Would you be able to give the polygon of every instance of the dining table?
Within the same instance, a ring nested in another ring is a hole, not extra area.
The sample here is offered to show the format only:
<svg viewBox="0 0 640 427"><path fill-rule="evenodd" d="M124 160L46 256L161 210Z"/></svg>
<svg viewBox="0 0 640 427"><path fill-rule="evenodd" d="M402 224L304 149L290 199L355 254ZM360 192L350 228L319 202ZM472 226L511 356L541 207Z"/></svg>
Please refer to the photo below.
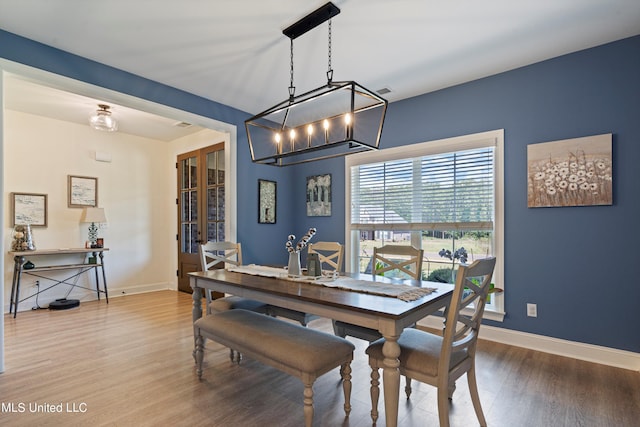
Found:
<svg viewBox="0 0 640 427"><path fill-rule="evenodd" d="M210 290L261 301L265 303L377 330L385 337L384 352L383 385L386 425L392 427L397 425L400 377L399 366L400 347L397 341L404 328L409 327L425 317L449 305L454 286L450 284L407 279L397 279L361 273L342 273L339 277L333 276L314 278L288 275L285 269L255 266L240 266L231 268L189 273L193 302L192 316L194 322L203 316L202 302L204 291Z"/></svg>

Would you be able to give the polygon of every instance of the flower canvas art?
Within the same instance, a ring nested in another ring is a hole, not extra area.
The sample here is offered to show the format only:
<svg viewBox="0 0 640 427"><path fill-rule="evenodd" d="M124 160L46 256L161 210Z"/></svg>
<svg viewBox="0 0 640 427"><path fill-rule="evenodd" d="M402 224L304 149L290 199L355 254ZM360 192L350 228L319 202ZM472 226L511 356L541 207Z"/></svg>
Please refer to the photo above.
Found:
<svg viewBox="0 0 640 427"><path fill-rule="evenodd" d="M554 207L608 205L612 205L612 133L594 136L527 145L528 164L528 207Z"/></svg>

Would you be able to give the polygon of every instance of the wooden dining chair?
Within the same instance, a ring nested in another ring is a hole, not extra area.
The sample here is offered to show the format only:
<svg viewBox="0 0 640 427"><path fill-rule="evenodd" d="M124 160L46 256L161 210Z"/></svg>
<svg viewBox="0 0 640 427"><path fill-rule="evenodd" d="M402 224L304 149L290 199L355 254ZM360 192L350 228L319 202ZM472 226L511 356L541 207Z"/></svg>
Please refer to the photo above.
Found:
<svg viewBox="0 0 640 427"><path fill-rule="evenodd" d="M449 427L449 403L455 389L455 381L466 373L472 402L480 425L487 426L480 402L475 373L475 357L478 334L495 265L495 258L480 259L468 266L461 265L458 270L451 303L445 311L445 326L443 336L415 329L405 329L398 340L400 348L399 365L399 372L407 378L406 394L408 399L411 393L410 380L414 379L437 387L437 397L440 427ZM383 346L386 340L382 338L371 344L366 351L369 356L369 363L372 369L371 378L372 418L375 424L378 417L377 407L379 395L379 370L384 364ZM461 314L464 308L471 310L470 316Z"/></svg>
<svg viewBox="0 0 640 427"><path fill-rule="evenodd" d="M378 275L385 275L385 273L396 271L401 277L403 273L413 279L420 280L422 275L423 250L407 245L385 245L381 247L374 247L374 251L372 260L373 268L373 274Z"/></svg>
<svg viewBox="0 0 640 427"><path fill-rule="evenodd" d="M319 258L320 262L324 264L323 269L331 270L340 272L342 269L342 264L344 249L343 245L337 242L318 242L307 244L307 253L317 253ZM297 321L304 327L311 321L319 317L311 314L276 306L269 306L269 314L275 317L282 317Z"/></svg>
<svg viewBox="0 0 640 427"><path fill-rule="evenodd" d="M202 272L217 268L223 268L228 264L237 266L242 264L242 251L240 243L228 242L214 242L210 241L205 244L199 246L199 252ZM214 294L211 290L206 290L206 308L207 314L222 312L233 309L242 309L267 314L269 306L265 303L237 296L225 295L216 298ZM230 348L230 356L231 360L239 363L242 357L240 353L235 354L234 350Z"/></svg>
<svg viewBox="0 0 640 427"><path fill-rule="evenodd" d="M395 271L401 276L405 274L414 279L421 280L422 270L423 250L412 246L402 245L385 245L379 248L374 248L374 252L372 260L372 273L376 275L382 275ZM377 330L368 328L339 321L333 321L334 334L341 337L351 336L371 342L383 337Z"/></svg>
<svg viewBox="0 0 640 427"><path fill-rule="evenodd" d="M308 253L317 253L321 264L325 264L329 267L327 269L340 272L342 269L344 250L344 246L337 242L317 242L308 244Z"/></svg>

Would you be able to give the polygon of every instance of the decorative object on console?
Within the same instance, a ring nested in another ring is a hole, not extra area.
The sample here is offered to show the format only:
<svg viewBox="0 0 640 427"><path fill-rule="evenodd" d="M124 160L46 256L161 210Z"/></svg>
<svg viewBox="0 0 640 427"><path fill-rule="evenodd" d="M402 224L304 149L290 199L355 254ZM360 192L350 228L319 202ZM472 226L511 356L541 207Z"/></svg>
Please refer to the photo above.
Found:
<svg viewBox="0 0 640 427"><path fill-rule="evenodd" d="M47 194L23 193L11 193L12 211L12 225L25 225L47 227Z"/></svg>
<svg viewBox="0 0 640 427"><path fill-rule="evenodd" d="M13 232L13 239L11 247L12 251L32 251L36 250L35 242L33 236L30 224L24 225L15 225Z"/></svg>
<svg viewBox="0 0 640 427"><path fill-rule="evenodd" d="M90 223L88 230L88 239L91 244L91 248L98 248L103 246L98 246L98 239L97 234L98 228L95 223L106 223L107 221L104 210L104 208L97 208L89 207L84 209L80 221L82 223Z"/></svg>
<svg viewBox="0 0 640 427"><path fill-rule="evenodd" d="M306 247L308 243L311 239L316 233L317 229L312 227L308 231L302 238L294 247L293 242L296 238L294 234L289 235L287 241L285 245L289 253L288 272L289 275L301 275L300 258L300 251Z"/></svg>
<svg viewBox="0 0 640 427"><path fill-rule="evenodd" d="M288 99L245 121L245 126L253 162L277 166L285 166L378 149L388 101L353 81L333 81L333 70L331 66L331 18L341 12L333 3L329 2L287 28L282 33L290 39L290 82ZM293 54L293 40L328 20L328 59L327 84L297 96L295 96Z"/></svg>
<svg viewBox="0 0 640 427"><path fill-rule="evenodd" d="M98 178L92 177L68 175L68 207L96 207L98 203Z"/></svg>
<svg viewBox="0 0 640 427"><path fill-rule="evenodd" d="M307 177L306 197L307 203L307 216L331 216L331 174L324 174Z"/></svg>
<svg viewBox="0 0 640 427"><path fill-rule="evenodd" d="M106 104L98 104L98 110L90 117L89 121L91 128L96 130L108 132L112 132L117 131L118 127L117 121L112 117L112 113L110 110L110 106Z"/></svg>

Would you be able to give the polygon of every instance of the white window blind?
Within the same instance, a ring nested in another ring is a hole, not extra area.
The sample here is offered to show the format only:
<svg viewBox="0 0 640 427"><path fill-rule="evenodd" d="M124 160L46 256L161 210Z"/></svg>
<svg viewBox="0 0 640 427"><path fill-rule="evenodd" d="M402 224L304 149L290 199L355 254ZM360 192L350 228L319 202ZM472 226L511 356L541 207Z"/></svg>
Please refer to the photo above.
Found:
<svg viewBox="0 0 640 427"><path fill-rule="evenodd" d="M351 170L351 229L368 230L493 230L494 217L494 147L482 148L353 166Z"/></svg>

